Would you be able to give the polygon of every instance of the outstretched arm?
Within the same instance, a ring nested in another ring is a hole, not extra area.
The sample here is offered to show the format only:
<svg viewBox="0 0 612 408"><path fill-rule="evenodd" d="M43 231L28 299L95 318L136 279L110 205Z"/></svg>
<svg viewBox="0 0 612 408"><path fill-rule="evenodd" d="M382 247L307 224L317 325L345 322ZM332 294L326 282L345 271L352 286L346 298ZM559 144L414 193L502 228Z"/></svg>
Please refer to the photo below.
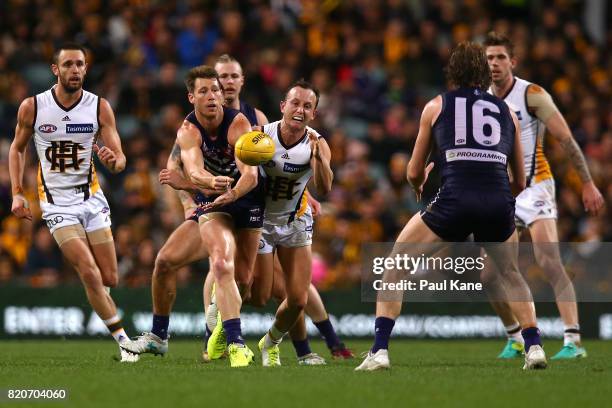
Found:
<svg viewBox="0 0 612 408"><path fill-rule="evenodd" d="M203 207L206 209L216 208L230 203L243 196L257 186L258 180L258 166L253 166L247 165L234 156L237 167L240 172L240 177L233 188L228 188L226 192L215 199L213 202ZM247 118L242 114L238 114L232 122L228 130L228 141L233 147L241 135L251 131L251 127Z"/></svg>
<svg viewBox="0 0 612 408"><path fill-rule="evenodd" d="M603 198L593 181L587 163L565 120L554 103L551 96L542 88L532 83L527 90L527 103L529 108L546 126L551 134L560 144L567 154L570 160L578 173L583 185L582 198L586 211L597 214L604 204Z"/></svg>
<svg viewBox="0 0 612 408"><path fill-rule="evenodd" d="M23 101L19 107L15 132L15 136L9 150L9 171L13 198L11 211L19 218L26 218L31 220L32 217L27 200L23 195L23 177L25 165L27 146L33 134L35 111L34 97L30 97Z"/></svg>
<svg viewBox="0 0 612 408"><path fill-rule="evenodd" d="M185 173L189 177L189 181L199 188L204 189L210 189L219 192L225 192L232 181L232 178L224 176L214 176L209 172L204 169L204 159L200 148L201 138L199 131L190 124L186 122L179 130L177 134L177 143L180 150L180 157Z"/></svg>
<svg viewBox="0 0 612 408"><path fill-rule="evenodd" d="M126 167L126 158L122 150L120 138L116 128L115 116L110 105L106 99L100 97L99 131L99 137L103 144L103 147L94 144L93 149L104 166L108 168L113 173L119 173Z"/></svg>
<svg viewBox="0 0 612 408"><path fill-rule="evenodd" d="M313 176L312 178L316 189L319 194L326 194L331 190L333 179L333 172L331 168L331 151L325 139L310 131L308 131L308 135L312 153L310 163L313 170Z"/></svg>

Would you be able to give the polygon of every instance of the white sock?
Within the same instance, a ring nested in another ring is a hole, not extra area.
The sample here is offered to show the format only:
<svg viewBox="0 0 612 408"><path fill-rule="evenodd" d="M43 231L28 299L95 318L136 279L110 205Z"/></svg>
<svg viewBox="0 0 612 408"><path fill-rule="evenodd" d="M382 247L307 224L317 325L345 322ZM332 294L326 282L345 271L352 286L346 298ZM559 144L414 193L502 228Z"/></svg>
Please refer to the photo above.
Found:
<svg viewBox="0 0 612 408"><path fill-rule="evenodd" d="M128 339L128 337L125 331L120 324L121 320L119 316L115 315L110 318L102 321L107 326L113 337L118 343ZM117 328L116 326L120 326Z"/></svg>
<svg viewBox="0 0 612 408"><path fill-rule="evenodd" d="M581 343L580 328L579 324L575 324L577 325L564 325L564 346L568 345L570 343L576 344L580 344Z"/></svg>
<svg viewBox="0 0 612 408"><path fill-rule="evenodd" d="M116 332L111 333L113 337L117 342L118 343L120 343L128 339L128 337L124 329L122 327L121 329L114 331Z"/></svg>
<svg viewBox="0 0 612 408"><path fill-rule="evenodd" d="M265 337L264 344L265 347L271 347L279 344L286 333L281 332L273 325Z"/></svg>
<svg viewBox="0 0 612 408"><path fill-rule="evenodd" d="M520 343L524 344L524 340L522 336L521 329L521 327L519 323L515 323L513 324L505 327L508 339L510 339Z"/></svg>

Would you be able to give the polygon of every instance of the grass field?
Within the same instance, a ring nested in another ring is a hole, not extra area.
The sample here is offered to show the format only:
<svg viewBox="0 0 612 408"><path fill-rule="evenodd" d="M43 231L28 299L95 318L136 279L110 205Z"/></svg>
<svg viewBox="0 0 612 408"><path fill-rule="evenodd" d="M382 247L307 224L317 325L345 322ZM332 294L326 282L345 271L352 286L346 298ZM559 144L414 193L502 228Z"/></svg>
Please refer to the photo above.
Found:
<svg viewBox="0 0 612 408"><path fill-rule="evenodd" d="M447 406L544 407L602 407L612 405L612 343L596 341L586 342L589 358L579 361L553 362L546 371L522 372L522 361L499 361L494 358L502 345L499 341L436 341L396 340L391 345L392 370L384 372L364 373L352 371L359 360L334 362L322 367L303 367L297 365L289 341L282 345L283 368L265 369L258 364L244 369L230 369L227 360L205 365L199 362L200 343L196 341L174 341L170 343L170 353L163 358L144 355L140 362L132 365L121 364L113 359L116 349L111 341L51 341L0 341L0 388L62 388L68 390L68 399L62 402L33 402L23 403L0 401L0 405L11 407L27 406L116 407L264 407L327 407ZM358 352L367 350L370 341L351 341L350 346ZM328 354L322 342L313 342L313 350L328 358ZM559 341L548 341L547 351L550 356L561 346ZM251 341L250 346L255 352L256 344Z"/></svg>

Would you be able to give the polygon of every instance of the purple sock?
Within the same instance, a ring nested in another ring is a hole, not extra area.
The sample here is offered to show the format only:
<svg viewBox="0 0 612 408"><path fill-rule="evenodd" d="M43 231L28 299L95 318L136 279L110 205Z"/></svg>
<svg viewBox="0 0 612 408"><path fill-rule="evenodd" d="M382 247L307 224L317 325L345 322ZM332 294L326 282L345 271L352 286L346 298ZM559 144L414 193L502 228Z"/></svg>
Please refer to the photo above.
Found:
<svg viewBox="0 0 612 408"><path fill-rule="evenodd" d="M308 339L307 338L303 340L293 340L292 342L296 351L297 356L300 357L310 354L312 352L309 343Z"/></svg>
<svg viewBox="0 0 612 408"><path fill-rule="evenodd" d="M153 314L153 323L151 332L156 335L163 340L167 339L168 335L169 317L170 316L158 315Z"/></svg>
<svg viewBox="0 0 612 408"><path fill-rule="evenodd" d="M234 343L244 344L244 341L241 335L241 322L239 317L234 319L230 319L222 322L223 328L226 334L227 342L228 345Z"/></svg>
<svg viewBox="0 0 612 408"><path fill-rule="evenodd" d="M385 317L377 317L375 321L375 341L373 346L371 350L372 353L376 353L379 349L388 349L388 345L390 336L395 323L395 320Z"/></svg>
<svg viewBox="0 0 612 408"><path fill-rule="evenodd" d="M540 330L536 327L531 327L524 329L521 333L525 343L525 352L527 353L532 345L542 345L540 337Z"/></svg>
<svg viewBox="0 0 612 408"><path fill-rule="evenodd" d="M324 338L328 348L331 349L340 345L340 341L334 329L332 324L329 319L318 322L314 322L314 324Z"/></svg>

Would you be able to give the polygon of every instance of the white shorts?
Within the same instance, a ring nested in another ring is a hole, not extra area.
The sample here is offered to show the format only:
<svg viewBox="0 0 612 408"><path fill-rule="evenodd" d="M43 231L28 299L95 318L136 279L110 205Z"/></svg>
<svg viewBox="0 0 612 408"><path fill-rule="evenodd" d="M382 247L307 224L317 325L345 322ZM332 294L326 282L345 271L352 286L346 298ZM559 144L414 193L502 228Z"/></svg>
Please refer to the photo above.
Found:
<svg viewBox="0 0 612 408"><path fill-rule="evenodd" d="M555 197L555 188L554 179L550 178L531 185L521 192L516 198L515 217L516 225L523 228L528 227L537 220L542 219L557 219L557 209Z"/></svg>
<svg viewBox="0 0 612 408"><path fill-rule="evenodd" d="M43 202L39 203L42 211L42 217L52 234L57 229L63 227L77 224L81 224L86 232L90 232L111 226L110 209L103 192L99 190L87 200L74 205L62 206Z"/></svg>
<svg viewBox="0 0 612 408"><path fill-rule="evenodd" d="M293 248L307 246L312 244L313 226L313 218L311 212L307 211L306 213L289 224L277 225L270 223L264 219L263 228L258 251L258 254L263 254L272 253L277 246L288 248Z"/></svg>

